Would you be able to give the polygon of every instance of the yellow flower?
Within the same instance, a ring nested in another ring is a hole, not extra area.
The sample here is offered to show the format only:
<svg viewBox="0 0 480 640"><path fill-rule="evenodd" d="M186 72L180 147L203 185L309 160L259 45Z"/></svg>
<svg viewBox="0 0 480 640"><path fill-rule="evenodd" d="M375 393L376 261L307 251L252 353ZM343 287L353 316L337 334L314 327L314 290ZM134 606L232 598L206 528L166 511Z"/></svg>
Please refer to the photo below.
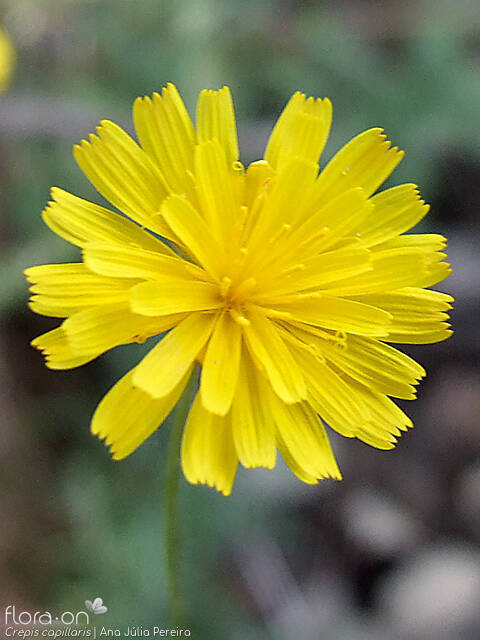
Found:
<svg viewBox="0 0 480 640"><path fill-rule="evenodd" d="M436 343L452 334L446 321L452 297L426 288L446 278L451 269L444 259L445 238L436 234L404 234L429 211L413 183L375 193L404 155L376 128L361 133L340 150L320 173L317 162L330 132L332 103L295 93L280 116L267 145L264 158L244 169L239 158L234 112L229 88L200 93L195 128L175 87L170 84L160 94L135 100L133 115L140 146L113 122L103 121L95 134L74 149L76 161L97 190L125 215L117 214L56 188L42 218L55 233L82 249L84 262L30 267L25 274L33 285L30 306L36 313L65 319L62 325L31 342L45 353L48 367L61 370L82 365L113 347L168 332L131 372L127 373L102 400L93 417L92 432L106 441L115 460L126 457L160 426L180 398L196 362L202 364L200 386L186 422L182 445L182 466L188 481L210 485L227 495L231 490L237 466L274 468L277 448L298 478L312 484L325 477L341 478L322 419L334 430L382 449L391 449L411 421L389 398L413 399L424 369L409 357L386 343Z"/></svg>
<svg viewBox="0 0 480 640"><path fill-rule="evenodd" d="M15 61L15 51L10 39L4 30L0 28L0 92L4 91L8 85L11 77Z"/></svg>

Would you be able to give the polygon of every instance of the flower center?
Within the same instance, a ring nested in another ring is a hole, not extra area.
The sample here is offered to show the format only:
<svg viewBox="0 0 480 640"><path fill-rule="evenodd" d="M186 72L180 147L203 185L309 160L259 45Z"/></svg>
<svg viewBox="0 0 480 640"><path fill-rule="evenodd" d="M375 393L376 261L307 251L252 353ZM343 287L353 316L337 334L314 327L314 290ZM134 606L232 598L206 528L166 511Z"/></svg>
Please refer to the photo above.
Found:
<svg viewBox="0 0 480 640"><path fill-rule="evenodd" d="M250 277L237 283L233 283L231 278L225 275L220 282L220 295L224 299L226 308L239 307L244 303L255 288L257 284L256 278Z"/></svg>

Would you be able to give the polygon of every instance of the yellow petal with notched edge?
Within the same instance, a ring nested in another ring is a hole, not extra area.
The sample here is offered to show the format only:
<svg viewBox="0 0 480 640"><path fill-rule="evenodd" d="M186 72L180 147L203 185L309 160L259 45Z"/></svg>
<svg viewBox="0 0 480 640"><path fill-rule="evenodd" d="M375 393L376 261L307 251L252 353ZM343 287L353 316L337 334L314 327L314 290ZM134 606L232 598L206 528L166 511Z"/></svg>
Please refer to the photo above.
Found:
<svg viewBox="0 0 480 640"><path fill-rule="evenodd" d="M78 312L70 316L62 325L74 350L81 354L95 352L102 353L116 346L133 342L143 342L149 337L167 330L179 323L183 318L183 314L174 314L157 318L146 317L130 312L127 304L108 304L89 308Z"/></svg>
<svg viewBox="0 0 480 640"><path fill-rule="evenodd" d="M438 314L434 317L430 316L423 317L413 316L409 316L403 313L396 313L389 329L388 341L396 343L428 344L432 342L437 342L448 338L452 333L448 319L448 314Z"/></svg>
<svg viewBox="0 0 480 640"><path fill-rule="evenodd" d="M279 170L294 157L300 157L312 162L316 163L326 143L330 129L332 114L332 106L329 98L321 99L308 98L303 94L297 91L287 104L272 132L265 151L265 158L275 169Z"/></svg>
<svg viewBox="0 0 480 640"><path fill-rule="evenodd" d="M78 354L72 347L62 325L32 340L31 345L42 352L46 360L46 366L51 369L59 370L75 368L93 360L100 354L94 351L86 354Z"/></svg>
<svg viewBox="0 0 480 640"><path fill-rule="evenodd" d="M152 251L145 250L140 248L121 245L93 243L88 243L83 250L83 259L88 268L101 275L113 277L126 278L154 279L169 276L176 278L197 278L202 279L207 276L203 270L177 257L169 256Z"/></svg>
<svg viewBox="0 0 480 640"><path fill-rule="evenodd" d="M171 277L158 278L154 281L140 283L132 288L130 294L130 307L133 312L148 316L161 316L174 313L211 310L223 307L224 303L219 294L218 286L210 283Z"/></svg>
<svg viewBox="0 0 480 640"><path fill-rule="evenodd" d="M173 251L165 244L126 218L109 210L94 204L55 187L51 191L52 201L49 202L42 215L45 222L51 230L72 244L82 247L91 242L122 244L133 246L137 245L142 248L170 255L175 255Z"/></svg>
<svg viewBox="0 0 480 640"><path fill-rule="evenodd" d="M413 423L407 415L389 398L386 395L374 392L362 385L352 382L351 387L355 395L355 398L359 397L366 406L368 406L370 413L370 418L363 426L363 433L374 433L383 440L392 442L392 437L397 437L401 435L401 432L413 427ZM361 432L357 437L360 439L364 439Z"/></svg>
<svg viewBox="0 0 480 640"><path fill-rule="evenodd" d="M275 426L272 415L265 402L264 395L264 376L257 371L249 356L248 351L244 348L240 362L237 388L233 399L231 417L234 443L240 462L247 468L263 467L273 469L276 461L276 447Z"/></svg>
<svg viewBox="0 0 480 640"><path fill-rule="evenodd" d="M412 234L410 233L406 235L401 235L381 243L373 248L374 251L380 251L388 249L407 248L413 248L422 249L428 255L434 254L445 248L447 244L447 241L445 237L439 234Z"/></svg>
<svg viewBox="0 0 480 640"><path fill-rule="evenodd" d="M198 139L200 143L213 140L217 140L224 152L227 163L231 166L239 157L237 134L233 102L229 88L226 86L217 91L213 90L204 90L200 93L197 106L197 123Z"/></svg>
<svg viewBox="0 0 480 640"><path fill-rule="evenodd" d="M357 296L362 294L379 293L414 285L427 271L426 260L423 252L415 249L393 249L372 253L370 260L371 270L351 277L347 280L329 283L326 289L330 295L347 296Z"/></svg>
<svg viewBox="0 0 480 640"><path fill-rule="evenodd" d="M170 239L176 240L163 221L153 217L159 210L162 202L168 192L161 174L144 151L119 127L110 121L103 121L97 129L97 135L91 135L88 142L84 140L74 147L74 155L81 169L99 192L121 211L140 224Z"/></svg>
<svg viewBox="0 0 480 640"><path fill-rule="evenodd" d="M292 119L302 111L306 95L297 90L291 97L284 108L276 123L268 141L264 156L267 161L274 166L277 162L281 147L282 139L288 136L291 126Z"/></svg>
<svg viewBox="0 0 480 640"><path fill-rule="evenodd" d="M226 496L230 494L238 465L238 460L233 441L230 416L219 416L208 411L204 408L199 394L197 394L187 420L182 443L181 452L182 467L186 478L191 484L204 484L215 488Z"/></svg>
<svg viewBox="0 0 480 640"><path fill-rule="evenodd" d="M371 247L391 239L408 230L418 223L428 212L429 208L421 198L415 184L404 184L385 190L375 195L370 199L373 206L371 214L358 229L363 246Z"/></svg>
<svg viewBox="0 0 480 640"><path fill-rule="evenodd" d="M328 478L342 479L336 462L324 427L314 410L306 403L286 404L275 394L270 391L266 398L275 421L277 434L282 444L299 467L309 476L317 479Z"/></svg>
<svg viewBox="0 0 480 640"><path fill-rule="evenodd" d="M426 375L424 367L419 364L409 356L386 344L378 340L361 336L348 336L347 341L347 347L350 358L357 360L359 366L363 365L374 369L381 369L383 374L392 378L414 384Z"/></svg>
<svg viewBox="0 0 480 640"><path fill-rule="evenodd" d="M351 387L322 359L305 350L298 350L296 356L303 369L309 392L308 401L314 409L328 424L332 428L347 437L354 437L358 426L369 419L370 413L364 402L352 402Z"/></svg>
<svg viewBox="0 0 480 640"><path fill-rule="evenodd" d="M214 330L208 344L203 364L200 390L203 404L208 411L224 416L229 410L236 390L242 342L242 334L240 325L233 321L229 313L223 312L218 317Z"/></svg>
<svg viewBox="0 0 480 640"><path fill-rule="evenodd" d="M217 241L213 235L207 223L185 198L174 195L164 201L161 212L166 221L189 250L194 258L199 262L208 273L219 278L226 262L224 248Z"/></svg>
<svg viewBox="0 0 480 640"><path fill-rule="evenodd" d="M290 452L281 438L280 434L277 434L277 447L284 461L292 473L302 481L307 484L314 485L318 484L319 480L318 478L306 472L297 462L290 453Z"/></svg>
<svg viewBox="0 0 480 640"><path fill-rule="evenodd" d="M154 397L159 398L168 394L182 378L205 345L209 338L212 331L215 319L214 315L208 314L195 313L190 315L181 322L148 353L136 368L133 381L135 385L139 387Z"/></svg>
<svg viewBox="0 0 480 640"><path fill-rule="evenodd" d="M29 288L32 294L29 304L36 313L54 317L66 317L79 310L98 305L117 303L123 304L128 300L129 290L133 283L124 279L117 279L104 277L89 271L83 263L72 263L70 264L56 264L31 267L25 270L25 275L28 281L34 284Z"/></svg>
<svg viewBox="0 0 480 640"><path fill-rule="evenodd" d="M440 342L449 338L454 332L448 327L452 326L448 323L445 323L442 327L434 326L434 325L426 327L412 327L400 328L396 331L392 330L389 335L389 339L392 343L401 344L430 344Z"/></svg>
<svg viewBox="0 0 480 640"><path fill-rule="evenodd" d="M102 439L106 439L105 444L110 447L113 459L120 460L129 455L136 449L162 424L174 407L182 393L191 374L191 367L183 378L171 392L163 398L155 399L145 392L133 385L133 378L134 370L130 371L117 382L104 397L95 411L91 424L91 433Z"/></svg>
<svg viewBox="0 0 480 640"><path fill-rule="evenodd" d="M390 175L403 157L403 153L386 141L386 137L379 128L373 128L362 133L354 138L341 149L327 165L320 174L315 191L315 199L318 204L325 203L342 192L355 187L362 187L368 197L372 195L376 190Z"/></svg>
<svg viewBox="0 0 480 640"><path fill-rule="evenodd" d="M409 373L405 377L405 370L397 367L390 362L383 362L381 367L378 363L378 357L372 357L363 361L355 347L354 336L343 335L343 341L338 340L321 338L301 329L291 326L290 331L302 341L311 345L316 352L330 363L337 369L370 388L394 397L405 399L415 399L415 385L419 376ZM376 349L381 349L383 343L379 343ZM398 376L398 371L403 372L402 378ZM393 366L394 372L390 371Z"/></svg>
<svg viewBox="0 0 480 640"><path fill-rule="evenodd" d="M302 372L287 346L280 336L274 324L261 313L251 308L248 313L249 325L243 328L248 348L254 359L259 361L264 368L274 390L284 402L293 403L305 398L307 392Z"/></svg>
<svg viewBox="0 0 480 640"><path fill-rule="evenodd" d="M447 254L439 250L445 247L447 241L442 236L435 234L410 234L397 237L382 243L373 248L373 253L380 253L384 251L403 250L416 250L423 255L425 262L425 268L417 274L417 278L407 284L410 286L419 287L423 288L431 286L448 277L451 272L450 264L442 261L447 257Z"/></svg>
<svg viewBox="0 0 480 640"><path fill-rule="evenodd" d="M360 298L369 304L373 304L389 312L392 317L388 340L395 343L426 344L443 340L447 338L452 334L448 321L448 311L452 308L453 298L443 293L414 287L407 287L394 292L390 292L374 295L367 295Z"/></svg>
<svg viewBox="0 0 480 640"><path fill-rule="evenodd" d="M320 294L295 294L291 296L279 296L272 305L274 311L283 313L295 320L316 326L334 330L355 333L362 335L384 337L388 334L388 330L391 320L390 314L378 308L351 300Z"/></svg>
<svg viewBox="0 0 480 640"><path fill-rule="evenodd" d="M454 300L452 296L441 292L412 287L408 287L392 292L387 292L380 294L362 296L362 299L373 305L386 309L391 313L394 319L396 313L404 313L412 316L414 320L416 315L424 316L449 311L452 307Z"/></svg>
<svg viewBox="0 0 480 640"><path fill-rule="evenodd" d="M196 135L190 117L174 84L168 83L161 94L154 93L152 97L136 98L133 109L133 117L137 135L142 147L147 154L158 166L171 192L183 193L189 189L190 183L187 177L187 171L192 171L194 146L196 142Z"/></svg>

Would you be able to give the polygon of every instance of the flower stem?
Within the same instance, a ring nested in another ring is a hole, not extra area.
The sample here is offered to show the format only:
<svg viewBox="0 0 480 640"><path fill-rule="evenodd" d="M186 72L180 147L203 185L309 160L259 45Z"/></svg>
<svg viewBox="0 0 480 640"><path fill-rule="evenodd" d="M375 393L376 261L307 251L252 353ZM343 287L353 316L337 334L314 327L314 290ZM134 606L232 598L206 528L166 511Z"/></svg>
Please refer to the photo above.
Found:
<svg viewBox="0 0 480 640"><path fill-rule="evenodd" d="M166 470L166 506L165 529L167 563L169 612L171 624L173 628L182 626L183 612L183 606L180 591L180 556L179 547L180 539L178 519L178 490L180 474L180 448L182 436L189 409L195 393L197 376L193 372L174 413L167 453Z"/></svg>

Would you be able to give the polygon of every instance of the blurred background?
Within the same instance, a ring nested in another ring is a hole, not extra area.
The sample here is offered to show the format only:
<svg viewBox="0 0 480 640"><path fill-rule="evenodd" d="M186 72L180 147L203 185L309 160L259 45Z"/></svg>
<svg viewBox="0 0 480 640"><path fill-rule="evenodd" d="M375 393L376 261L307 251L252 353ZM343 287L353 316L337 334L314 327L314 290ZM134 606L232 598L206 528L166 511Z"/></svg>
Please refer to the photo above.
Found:
<svg viewBox="0 0 480 640"><path fill-rule="evenodd" d="M13 43L17 59L9 86L0 97L0 578L0 606L15 604L18 610L78 611L86 599L101 596L110 610L100 623L112 626L167 626L165 559L163 529L165 451L169 433L168 423L125 462L112 463L104 446L89 435L89 419L102 395L151 345L123 347L82 368L64 372L50 372L28 342L58 323L29 312L23 268L36 264L77 260L80 254L44 227L40 215L53 184L102 203L74 163L70 148L106 117L131 130L131 104L136 96L149 94L173 80L193 114L199 89L229 84L234 94L244 163L261 157L269 131L288 97L297 89L334 100L334 126L324 159L362 129L381 125L407 155L389 184L415 181L433 208L421 230L446 234L455 273L438 288L456 296L453 338L443 343L404 349L425 365L429 373L416 403L401 403L416 425L391 452L376 451L361 443L331 436L345 480L306 487L279 464L274 472L240 470L232 497L225 499L210 490L181 483L182 533L182 580L187 606L187 625L198 640L470 639L480 637L480 326L478 321L480 273L480 13L477 1L271 0L2 0L0 22Z"/></svg>

